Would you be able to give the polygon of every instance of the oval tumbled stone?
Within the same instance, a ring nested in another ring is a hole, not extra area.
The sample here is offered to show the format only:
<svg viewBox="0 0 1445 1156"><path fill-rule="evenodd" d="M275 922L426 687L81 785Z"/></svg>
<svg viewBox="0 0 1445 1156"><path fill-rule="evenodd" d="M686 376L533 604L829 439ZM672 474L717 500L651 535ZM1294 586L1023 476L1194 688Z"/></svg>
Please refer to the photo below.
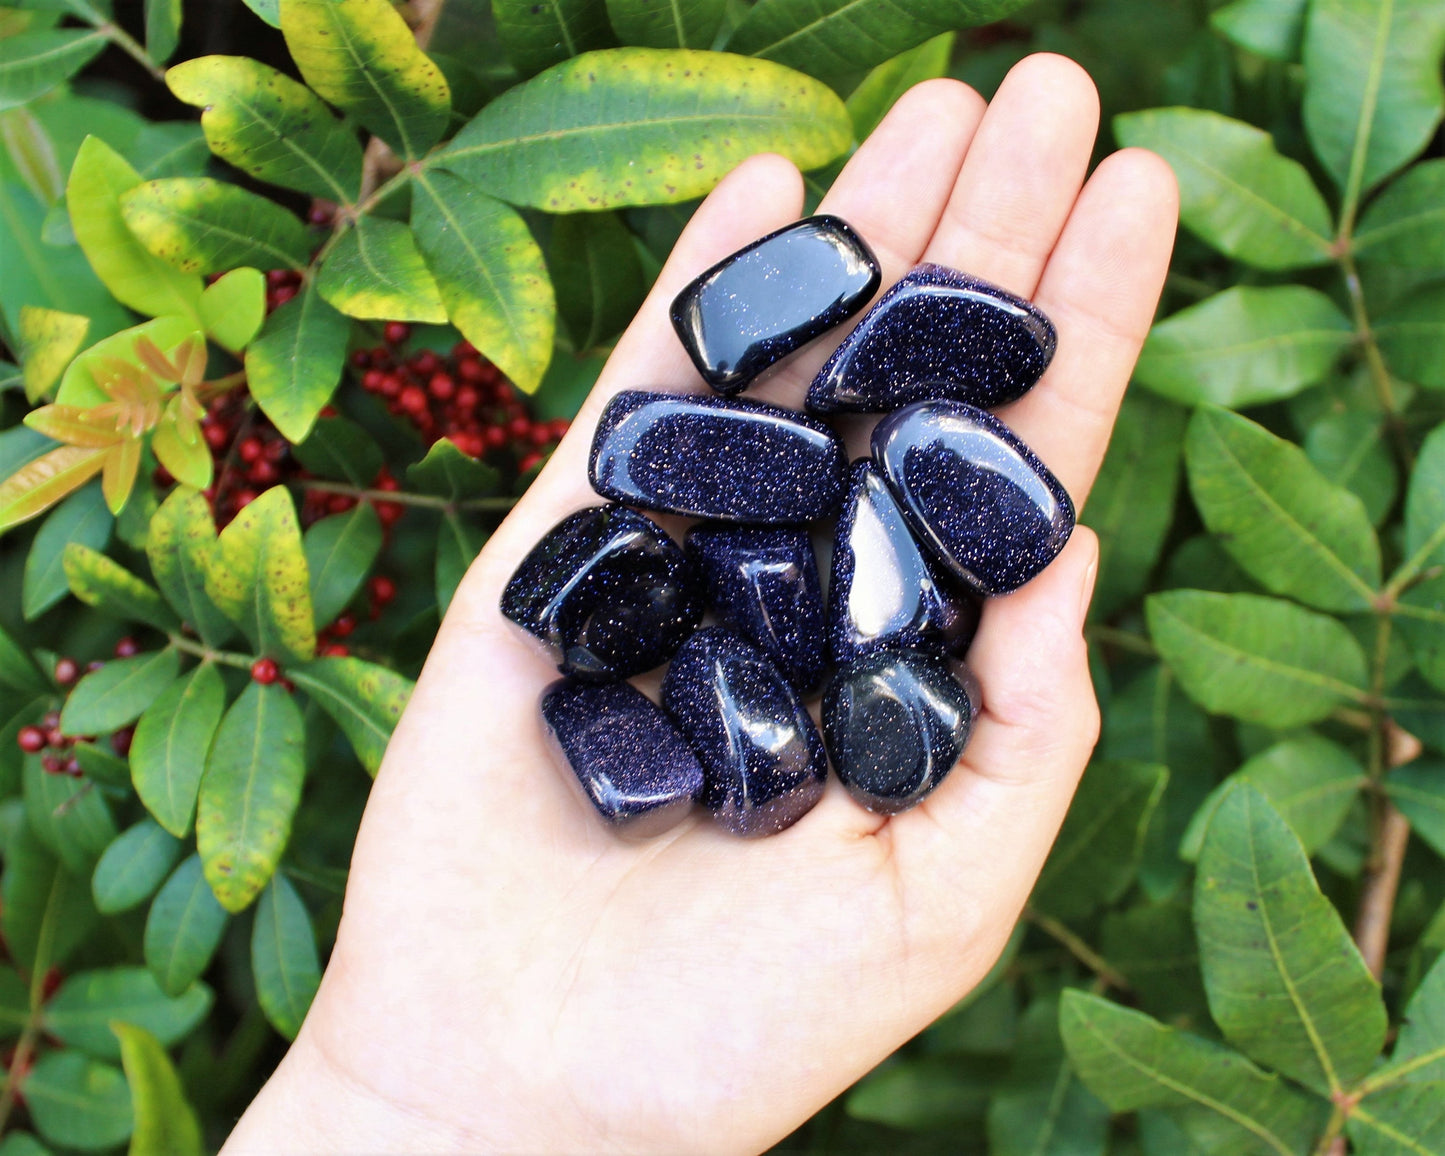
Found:
<svg viewBox="0 0 1445 1156"><path fill-rule="evenodd" d="M671 305L672 323L702 377L718 392L731 395L744 389L760 372L857 312L870 300L880 284L881 269L873 253L847 223L834 216L822 215L803 219L758 240L719 262L684 288Z"/></svg>
<svg viewBox="0 0 1445 1156"><path fill-rule="evenodd" d="M1068 493L1031 450L1001 422L981 409L958 402L931 400L898 410L881 421L872 434L872 454L919 539L955 574L984 595L1004 594L1028 582L1060 552L1072 531L1076 517Z"/></svg>
<svg viewBox="0 0 1445 1156"><path fill-rule="evenodd" d="M588 508L570 515L550 530L522 561L504 589L500 605L503 615L545 643L563 672L589 678L622 678L648 670L667 660L699 623L704 609L703 589L695 570L679 546L648 517L618 504Z"/></svg>
<svg viewBox="0 0 1445 1156"><path fill-rule="evenodd" d="M828 426L793 411L766 404L704 396L629 390L613 396L600 418L591 451L590 478L594 489L604 497L655 511L747 523L801 523L831 514L842 498L846 460L841 442Z"/></svg>
<svg viewBox="0 0 1445 1156"><path fill-rule="evenodd" d="M705 777L702 801L718 823L736 834L751 836L772 834L793 824L817 803L825 787L827 759L822 740L795 690L771 659L736 633L720 626L697 631L678 651L662 683L662 701L703 765Z"/></svg>

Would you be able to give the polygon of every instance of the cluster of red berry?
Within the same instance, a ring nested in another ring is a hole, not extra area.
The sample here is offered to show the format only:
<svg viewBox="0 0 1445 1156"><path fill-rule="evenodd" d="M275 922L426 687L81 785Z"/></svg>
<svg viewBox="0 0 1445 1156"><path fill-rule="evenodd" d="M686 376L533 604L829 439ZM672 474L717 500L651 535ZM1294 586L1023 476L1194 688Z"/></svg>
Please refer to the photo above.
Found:
<svg viewBox="0 0 1445 1156"><path fill-rule="evenodd" d="M285 269L276 269L266 272L266 311L268 315L280 306L293 299L301 290L303 283L303 275L300 271Z"/></svg>
<svg viewBox="0 0 1445 1156"><path fill-rule="evenodd" d="M201 422L201 430L214 459L213 483L204 493L211 505L218 523L224 525L265 489L297 474L289 443L261 413L249 404L246 390L237 388L212 402ZM162 483L169 478L157 478Z"/></svg>
<svg viewBox="0 0 1445 1156"><path fill-rule="evenodd" d="M28 754L42 754L41 767L49 774L64 774L77 778L83 775L82 763L72 749L76 743L94 743L97 736L68 736L60 730L60 712L52 710L45 715L39 725L27 725L18 730L17 741L20 749ZM56 663L53 674L56 684L66 689L75 684L83 673L80 664L74 658L62 657ZM129 754L134 734L134 727L126 727L111 733L110 743L117 756L124 757ZM125 637L116 644L114 651L116 658L130 658L139 653L140 646L133 638ZM96 671L105 665L100 661L91 661L85 668L86 673Z"/></svg>

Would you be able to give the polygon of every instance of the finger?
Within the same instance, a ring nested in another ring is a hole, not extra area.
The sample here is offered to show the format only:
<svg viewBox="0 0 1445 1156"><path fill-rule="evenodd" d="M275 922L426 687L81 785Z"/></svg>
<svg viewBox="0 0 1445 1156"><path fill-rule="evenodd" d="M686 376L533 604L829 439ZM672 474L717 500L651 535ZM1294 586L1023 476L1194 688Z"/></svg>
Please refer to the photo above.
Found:
<svg viewBox="0 0 1445 1156"><path fill-rule="evenodd" d="M1133 148L1112 155L1101 164L1083 190L1043 274L1033 299L1058 327L1056 356L1037 387L998 414L1043 458L1081 509L1106 450L1118 406L1153 318L1168 267L1177 220L1178 191L1170 166L1153 153Z"/></svg>
<svg viewBox="0 0 1445 1156"><path fill-rule="evenodd" d="M937 229L924 252L924 259L952 266L1026 297L1030 297L1085 177L1098 125L1098 96L1088 73L1067 58L1051 54L1038 54L1025 58L1008 73L982 120Z"/></svg>

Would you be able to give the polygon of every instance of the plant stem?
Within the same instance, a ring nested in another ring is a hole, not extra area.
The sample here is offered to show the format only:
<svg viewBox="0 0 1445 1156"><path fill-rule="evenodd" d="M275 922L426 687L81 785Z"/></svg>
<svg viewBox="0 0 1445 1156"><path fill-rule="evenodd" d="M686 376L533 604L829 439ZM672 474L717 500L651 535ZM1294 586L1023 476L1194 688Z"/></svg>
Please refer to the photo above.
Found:
<svg viewBox="0 0 1445 1156"><path fill-rule="evenodd" d="M335 493L373 502L389 502L439 510L445 512L478 511L504 512L510 510L518 500L513 497L491 497L455 500L433 495L372 489L339 482L330 482L308 479L297 483L305 489L326 493Z"/></svg>
<svg viewBox="0 0 1445 1156"><path fill-rule="evenodd" d="M1108 986L1127 992L1132 990L1128 979L1081 938L1060 921L1038 911L1030 906L1025 909L1024 918L1061 945Z"/></svg>
<svg viewBox="0 0 1445 1156"><path fill-rule="evenodd" d="M1314 1156L1333 1156L1344 1151L1342 1131L1346 1120L1346 1111L1339 1105L1335 1105L1326 1128L1314 1150Z"/></svg>
<svg viewBox="0 0 1445 1156"><path fill-rule="evenodd" d="M1157 651L1146 637L1124 630L1098 624L1091 624L1085 629L1086 636L1090 641L1105 645L1111 645L1123 650L1150 657L1157 657Z"/></svg>
<svg viewBox="0 0 1445 1156"><path fill-rule="evenodd" d="M10 1065L6 1072L3 1089L0 1093L0 1134L4 1130L15 1104L19 1089L19 1075L29 1063L39 1036L41 1016L38 1005L32 1007L21 1036L15 1048Z"/></svg>
<svg viewBox="0 0 1445 1156"><path fill-rule="evenodd" d="M1377 980L1382 976L1387 949L1393 910L1410 833L1409 821L1386 798L1380 804L1370 861L1367 867L1353 936L1368 967Z"/></svg>
<svg viewBox="0 0 1445 1156"><path fill-rule="evenodd" d="M72 13L106 36L113 44L135 60L157 81L165 81L165 69L155 63L142 45L111 19L97 9L87 0L66 0Z"/></svg>
<svg viewBox="0 0 1445 1156"><path fill-rule="evenodd" d="M255 660L255 656L241 654L237 652L219 651L175 633L170 633L168 637L170 645L177 650L205 661L231 666L240 669L249 670Z"/></svg>
<svg viewBox="0 0 1445 1156"><path fill-rule="evenodd" d="M1390 375L1372 328L1358 271L1348 238L1344 238L1340 244L1339 263L1350 302L1352 317L1370 377L1398 455L1408 471L1413 465L1414 454L1402 422Z"/></svg>

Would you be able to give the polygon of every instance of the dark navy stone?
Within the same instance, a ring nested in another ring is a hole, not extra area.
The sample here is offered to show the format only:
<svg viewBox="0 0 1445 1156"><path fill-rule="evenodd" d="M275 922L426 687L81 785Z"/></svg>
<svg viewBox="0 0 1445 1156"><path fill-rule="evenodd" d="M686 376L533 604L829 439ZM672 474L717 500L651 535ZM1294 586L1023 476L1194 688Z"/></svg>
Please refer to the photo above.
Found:
<svg viewBox="0 0 1445 1156"><path fill-rule="evenodd" d="M817 803L825 787L827 760L822 740L795 690L775 664L755 646L725 627L700 629L677 653L662 684L662 701L704 766L705 780L701 800L721 825L739 835L773 834L793 824Z"/></svg>
<svg viewBox="0 0 1445 1156"><path fill-rule="evenodd" d="M703 584L680 547L647 517L617 504L583 509L559 522L526 556L506 586L500 603L503 615L548 645L563 672L589 678L622 678L651 669L666 660L699 624L704 608Z"/></svg>
<svg viewBox="0 0 1445 1156"><path fill-rule="evenodd" d="M920 539L951 571L985 596L1006 593L1028 582L1058 554L1071 534L1076 516L1068 493L1030 449L997 419L980 409L950 400L918 403L887 416L872 434L872 455Z"/></svg>
<svg viewBox="0 0 1445 1156"><path fill-rule="evenodd" d="M814 412L889 411L924 399L947 398L992 408L1018 398L1036 383L1054 354L1057 333L1049 319L1032 304L996 286L940 265L922 264L890 288L833 353L811 385L805 404Z"/></svg>
<svg viewBox="0 0 1445 1156"><path fill-rule="evenodd" d="M804 695L817 687L824 668L824 620L822 590L816 561L808 531L798 527L754 527L704 522L688 532L685 549L706 582L709 604L721 622L746 638L774 660L795 688Z"/></svg>
<svg viewBox="0 0 1445 1156"><path fill-rule="evenodd" d="M824 215L804 219L766 236L715 265L691 283L675 299L670 310L674 327L700 373L716 391L729 395L743 390L759 373L860 310L875 293L881 281L880 265L864 241L841 219Z"/></svg>
<svg viewBox="0 0 1445 1156"><path fill-rule="evenodd" d="M541 711L555 749L602 818L628 835L649 836L665 831L686 816L703 786L702 766L665 712L627 682L595 683L568 678L553 683L542 696Z"/></svg>
<svg viewBox="0 0 1445 1156"><path fill-rule="evenodd" d="M916 651L880 649L836 670L824 694L822 718L827 749L836 772L852 796L869 810L890 815L908 809L930 794L955 766L967 746L978 707L976 685L966 673L961 663L950 663L937 656Z"/></svg>
<svg viewBox="0 0 1445 1156"><path fill-rule="evenodd" d="M744 523L801 523L831 514L842 498L846 458L841 442L829 427L794 411L770 405L705 396L630 390L615 395L601 415L591 450L590 477L594 489L602 496L651 510Z"/></svg>
<svg viewBox="0 0 1445 1156"><path fill-rule="evenodd" d="M850 488L837 523L828 598L827 631L832 661L839 666L879 648L919 648L934 652L962 655L971 641L979 619L980 602L927 555L914 536L901 509L875 465L865 458L852 466Z"/></svg>

